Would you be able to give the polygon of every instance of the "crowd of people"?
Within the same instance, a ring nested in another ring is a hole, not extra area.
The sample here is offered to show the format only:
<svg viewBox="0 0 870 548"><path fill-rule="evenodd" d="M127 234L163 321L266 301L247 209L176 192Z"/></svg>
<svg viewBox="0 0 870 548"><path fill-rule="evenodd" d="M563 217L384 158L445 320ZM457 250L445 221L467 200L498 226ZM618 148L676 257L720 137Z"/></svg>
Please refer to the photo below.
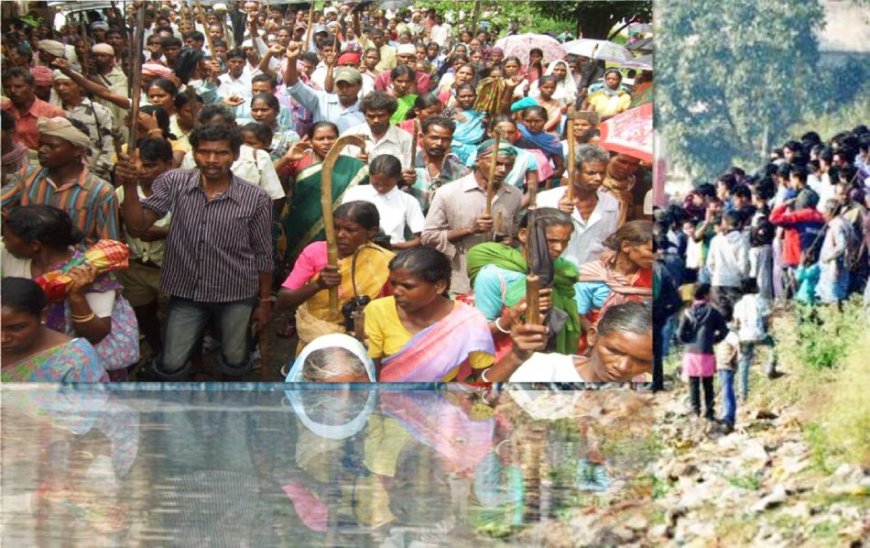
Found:
<svg viewBox="0 0 870 548"><path fill-rule="evenodd" d="M629 86L628 72L575 54L545 61L540 48L512 57L494 45L499 32L455 29L434 10L385 11L370 3L335 3L319 10L249 1L203 8L173 1L130 3L125 16L115 8L69 15L64 26L4 20L2 131L3 293L3 380L187 380L205 352L214 351L221 380L243 379L256 367L272 367L262 358L269 333L298 340L295 355L283 357L282 377L295 380L430 382L451 380L589 382L650 381L653 367L653 225L647 208L650 169L630 154L609 152L600 146L599 123L651 98L652 72L644 71ZM135 44L134 20L144 10L144 42ZM350 336L367 348L365 359L347 349ZM528 277L539 280L539 295L526 294Z"/></svg>
<svg viewBox="0 0 870 548"><path fill-rule="evenodd" d="M774 150L768 162L752 174L734 166L711 183L699 184L678 202L656 212L654 226L656 297L656 369L660 371L672 342L684 344L680 369L689 382L692 410L698 416L703 412L705 419L718 421L725 432L734 430L738 395L744 401L749 394L750 368L761 347L767 347L765 374L776 379L777 350L770 323L777 310L793 310L800 322L819 322L818 307L836 307L842 312L844 301L855 295L862 296L866 306L870 301L868 250L870 237L870 169L868 153L870 131L864 124L823 139L817 132L808 132ZM721 413L717 418L714 378L718 370L720 381ZM734 377L739 377L739 390L735 391Z"/></svg>

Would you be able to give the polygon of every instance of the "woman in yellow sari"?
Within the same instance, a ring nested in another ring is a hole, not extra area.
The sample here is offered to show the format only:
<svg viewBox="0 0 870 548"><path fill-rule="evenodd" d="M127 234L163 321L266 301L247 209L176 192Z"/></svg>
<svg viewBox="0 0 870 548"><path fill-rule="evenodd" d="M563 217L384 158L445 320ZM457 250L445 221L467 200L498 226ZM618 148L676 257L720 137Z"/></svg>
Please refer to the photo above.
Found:
<svg viewBox="0 0 870 548"><path fill-rule="evenodd" d="M377 208L371 203L360 201L353 201L342 204L334 211L334 218L338 255L338 267L328 266L326 241L317 241L306 246L296 261L293 270L283 284L278 296L276 310L296 308L296 327L299 339L297 354L316 337L330 333L343 333L349 330L341 310L350 303L358 301L360 310L368 301L385 295L389 272L388 264L395 254L371 242L378 232L380 220ZM338 317L330 317L328 289L338 286L339 310Z"/></svg>

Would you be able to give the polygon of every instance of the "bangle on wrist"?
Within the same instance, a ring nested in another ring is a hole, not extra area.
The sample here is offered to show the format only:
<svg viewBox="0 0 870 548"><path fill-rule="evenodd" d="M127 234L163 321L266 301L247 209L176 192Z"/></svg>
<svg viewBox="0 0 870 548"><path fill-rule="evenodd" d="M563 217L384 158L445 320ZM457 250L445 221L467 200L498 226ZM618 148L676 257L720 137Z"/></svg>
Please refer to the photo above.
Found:
<svg viewBox="0 0 870 548"><path fill-rule="evenodd" d="M95 318L95 313L92 312L88 314L80 316L78 315L71 315L71 320L76 323L85 323L90 321Z"/></svg>
<svg viewBox="0 0 870 548"><path fill-rule="evenodd" d="M500 321L501 317L495 319L495 327L502 333L506 334L510 334L510 330L506 330L500 325Z"/></svg>
<svg viewBox="0 0 870 548"><path fill-rule="evenodd" d="M489 368L486 369L481 372L481 373L480 377L483 382L487 383L492 382L487 378L486 373L488 372Z"/></svg>

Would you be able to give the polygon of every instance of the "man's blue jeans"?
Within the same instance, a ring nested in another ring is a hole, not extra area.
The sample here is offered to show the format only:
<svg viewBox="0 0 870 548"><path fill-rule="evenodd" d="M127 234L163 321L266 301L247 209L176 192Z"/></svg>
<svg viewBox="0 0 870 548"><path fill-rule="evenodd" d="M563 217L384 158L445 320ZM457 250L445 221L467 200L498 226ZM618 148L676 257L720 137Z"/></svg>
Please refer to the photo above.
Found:
<svg viewBox="0 0 870 548"><path fill-rule="evenodd" d="M221 344L220 366L223 373L233 376L241 376L250 371L248 329L250 317L257 301L254 297L245 300L223 303L203 303L171 296L168 306L166 332L163 351L155 363L155 370L159 377L166 381L182 380L190 370L189 360L195 346L202 336L209 319L213 317L218 328Z"/></svg>
<svg viewBox="0 0 870 548"><path fill-rule="evenodd" d="M720 380L723 403L723 412L721 420L731 426L734 425L736 417L736 409L737 405L734 387L734 371L729 369L723 369L718 371Z"/></svg>

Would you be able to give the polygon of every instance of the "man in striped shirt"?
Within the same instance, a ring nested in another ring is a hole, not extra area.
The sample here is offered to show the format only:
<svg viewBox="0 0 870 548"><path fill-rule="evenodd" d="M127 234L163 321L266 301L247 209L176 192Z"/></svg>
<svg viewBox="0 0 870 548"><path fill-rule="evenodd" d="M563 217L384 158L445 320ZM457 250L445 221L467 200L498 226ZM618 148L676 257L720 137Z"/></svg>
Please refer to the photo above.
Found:
<svg viewBox="0 0 870 548"><path fill-rule="evenodd" d="M38 123L39 133L38 159L41 167L31 167L13 177L0 191L3 212L19 205L48 205L61 209L69 214L77 228L84 232L87 243L93 243L100 239L120 240L118 224L118 205L114 190L110 184L92 174L85 164L84 158L91 145L90 138L71 124L66 118L40 119Z"/></svg>
<svg viewBox="0 0 870 548"><path fill-rule="evenodd" d="M250 371L248 327L251 323L264 330L271 318L272 253L271 240L271 200L262 189L232 174L230 167L239 155L241 136L236 128L222 125L203 125L194 129L189 136L197 169L172 169L153 181L151 196L139 203L136 170L126 158L116 167L116 176L122 180L125 188L123 207L125 223L134 231L145 231L172 209L172 223L165 245L161 290L170 296L163 352L155 361L153 374L160 380L174 381L183 379L188 374L190 357L210 317L219 326L221 341L221 369L225 376L237 378Z"/></svg>

